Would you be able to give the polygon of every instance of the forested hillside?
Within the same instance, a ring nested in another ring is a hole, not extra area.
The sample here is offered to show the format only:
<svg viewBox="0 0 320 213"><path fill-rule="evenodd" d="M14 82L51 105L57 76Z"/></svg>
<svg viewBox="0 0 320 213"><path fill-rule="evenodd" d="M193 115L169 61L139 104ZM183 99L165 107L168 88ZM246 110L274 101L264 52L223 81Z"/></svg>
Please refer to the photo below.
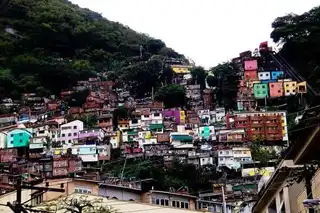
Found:
<svg viewBox="0 0 320 213"><path fill-rule="evenodd" d="M77 80L85 79L107 71L111 79L120 79L130 82L141 89L140 93L151 91L151 87L159 84L160 70L164 56L185 58L168 47L160 40L154 39L144 34L137 33L130 28L103 18L100 14L76 6L65 0L10 0L8 7L1 15L0 20L0 95L5 96L18 96L23 92L36 92L43 94L57 93L61 90L73 86Z"/></svg>
<svg viewBox="0 0 320 213"><path fill-rule="evenodd" d="M272 24L272 26L274 29L271 34L271 38L277 43L283 43L283 47L279 54L281 54L301 75L305 77L308 82L313 86L320 91L320 21L320 7L317 7L301 15L290 14L282 17L277 18Z"/></svg>

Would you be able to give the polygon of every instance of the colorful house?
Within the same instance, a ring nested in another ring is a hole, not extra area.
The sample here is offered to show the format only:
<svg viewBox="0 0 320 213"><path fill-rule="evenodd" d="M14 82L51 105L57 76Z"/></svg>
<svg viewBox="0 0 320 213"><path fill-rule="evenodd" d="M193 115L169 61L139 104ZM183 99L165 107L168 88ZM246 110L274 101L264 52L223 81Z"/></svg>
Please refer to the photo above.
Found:
<svg viewBox="0 0 320 213"><path fill-rule="evenodd" d="M261 80L270 80L271 79L271 75L270 72L264 71L266 72L258 72L258 79Z"/></svg>
<svg viewBox="0 0 320 213"><path fill-rule="evenodd" d="M253 80L255 81L248 81L246 85L247 85L248 88L253 88L253 85L257 83L262 83L258 80Z"/></svg>
<svg viewBox="0 0 320 213"><path fill-rule="evenodd" d="M272 82L274 83L269 83L270 98L271 97L282 97L283 95L283 83L281 82Z"/></svg>
<svg viewBox="0 0 320 213"><path fill-rule="evenodd" d="M244 71L244 81L251 81L258 80L258 72L255 70L249 70L247 71L248 70Z"/></svg>
<svg viewBox="0 0 320 213"><path fill-rule="evenodd" d="M268 97L268 84L262 83L257 83L259 84L254 84L253 91L254 89L254 97L257 99L262 99L266 97Z"/></svg>
<svg viewBox="0 0 320 213"><path fill-rule="evenodd" d="M303 82L301 82L297 84L297 93L302 94L307 93L307 85L305 81Z"/></svg>
<svg viewBox="0 0 320 213"><path fill-rule="evenodd" d="M177 74L189 74L190 72L190 68L192 67L188 66L176 65L171 65L171 67L174 73Z"/></svg>
<svg viewBox="0 0 320 213"><path fill-rule="evenodd" d="M30 131L23 129L16 129L9 131L7 134L7 148L24 147L28 146L29 144L30 138L32 137L32 133Z"/></svg>
<svg viewBox="0 0 320 213"><path fill-rule="evenodd" d="M203 127L199 127L199 135L201 140L203 139L210 140L208 139L216 140L216 137L215 130L214 126L201 126Z"/></svg>
<svg viewBox="0 0 320 213"><path fill-rule="evenodd" d="M162 125L164 124L150 124L149 126L149 130L153 133L163 133L164 126Z"/></svg>
<svg viewBox="0 0 320 213"><path fill-rule="evenodd" d="M164 118L164 120L171 120L175 122L176 124L180 124L181 120L181 111L179 110L174 110L168 109L170 110L165 110L161 112Z"/></svg>
<svg viewBox="0 0 320 213"><path fill-rule="evenodd" d="M274 80L278 80L279 77L284 75L284 72L282 71L271 71L271 79Z"/></svg>
<svg viewBox="0 0 320 213"><path fill-rule="evenodd" d="M297 82L295 81L285 81L283 82L284 88L284 95L287 96L295 95L297 91L296 92Z"/></svg>
<svg viewBox="0 0 320 213"><path fill-rule="evenodd" d="M258 64L257 60L246 60L248 61L244 61L245 70L247 71L248 70L258 70Z"/></svg>

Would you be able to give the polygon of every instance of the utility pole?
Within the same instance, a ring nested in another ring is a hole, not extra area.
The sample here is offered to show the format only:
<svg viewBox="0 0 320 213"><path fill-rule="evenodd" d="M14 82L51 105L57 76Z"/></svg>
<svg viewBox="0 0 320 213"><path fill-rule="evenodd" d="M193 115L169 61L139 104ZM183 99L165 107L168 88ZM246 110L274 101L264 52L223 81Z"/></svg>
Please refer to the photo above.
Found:
<svg viewBox="0 0 320 213"><path fill-rule="evenodd" d="M61 184L61 189L55 188L41 187L25 185L22 182L22 178L21 174L18 175L13 175L17 177L16 182L17 180L17 182L15 186L16 192L16 200L13 204L10 202L6 202L8 203L4 206L8 206L14 213L28 213L28 211L31 212L48 212L46 211L34 210L30 208L24 208L26 207L22 206L33 199L32 195L31 198L29 200L25 201L22 204L22 189L26 189L37 190L42 193L38 194L41 195L49 191L56 192L65 192L65 189L63 189L63 184Z"/></svg>
<svg viewBox="0 0 320 213"><path fill-rule="evenodd" d="M223 207L223 213L227 213L226 203L224 189L224 185L222 185L221 189L222 193L222 197Z"/></svg>
<svg viewBox="0 0 320 213"><path fill-rule="evenodd" d="M121 184L122 184L124 173L125 168L127 160L127 156L125 159L125 161L122 169L121 176L121 180L120 178Z"/></svg>

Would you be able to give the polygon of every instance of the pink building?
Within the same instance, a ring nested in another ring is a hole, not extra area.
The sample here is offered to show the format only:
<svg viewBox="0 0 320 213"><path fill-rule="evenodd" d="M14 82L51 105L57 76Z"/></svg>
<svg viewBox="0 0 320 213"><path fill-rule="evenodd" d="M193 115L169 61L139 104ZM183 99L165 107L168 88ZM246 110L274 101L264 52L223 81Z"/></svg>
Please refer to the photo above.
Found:
<svg viewBox="0 0 320 213"><path fill-rule="evenodd" d="M244 61L245 71L250 70L258 70L258 65L257 60L246 60L248 61Z"/></svg>
<svg viewBox="0 0 320 213"><path fill-rule="evenodd" d="M283 83L281 82L272 82L274 83L269 83L269 87L270 97L282 97L283 95Z"/></svg>

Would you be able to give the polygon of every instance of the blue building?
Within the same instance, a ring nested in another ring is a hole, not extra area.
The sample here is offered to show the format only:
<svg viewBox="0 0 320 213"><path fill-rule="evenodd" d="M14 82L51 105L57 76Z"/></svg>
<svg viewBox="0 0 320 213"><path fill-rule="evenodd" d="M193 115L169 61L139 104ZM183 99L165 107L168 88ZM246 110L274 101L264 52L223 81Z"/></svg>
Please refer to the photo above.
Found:
<svg viewBox="0 0 320 213"><path fill-rule="evenodd" d="M284 72L282 71L271 71L271 79L274 80L278 80L279 77L284 75Z"/></svg>

